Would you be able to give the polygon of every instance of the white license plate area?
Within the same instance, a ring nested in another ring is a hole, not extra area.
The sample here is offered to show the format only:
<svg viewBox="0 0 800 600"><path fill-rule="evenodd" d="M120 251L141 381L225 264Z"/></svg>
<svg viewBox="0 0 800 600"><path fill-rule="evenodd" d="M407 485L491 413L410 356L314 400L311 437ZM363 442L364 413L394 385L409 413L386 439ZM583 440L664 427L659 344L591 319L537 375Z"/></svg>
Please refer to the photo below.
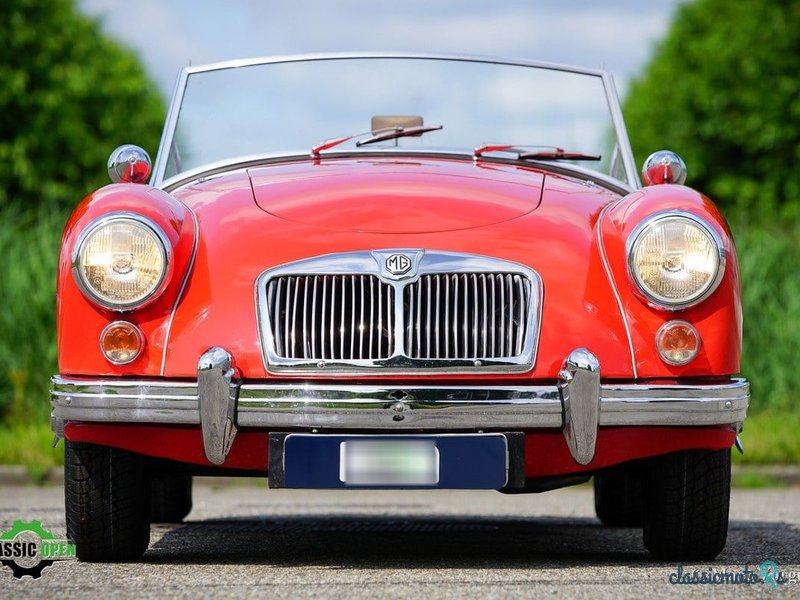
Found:
<svg viewBox="0 0 800 600"><path fill-rule="evenodd" d="M439 481L440 454L433 439L415 440L350 440L340 442L340 481L347 485L384 486L421 485L436 485Z"/></svg>

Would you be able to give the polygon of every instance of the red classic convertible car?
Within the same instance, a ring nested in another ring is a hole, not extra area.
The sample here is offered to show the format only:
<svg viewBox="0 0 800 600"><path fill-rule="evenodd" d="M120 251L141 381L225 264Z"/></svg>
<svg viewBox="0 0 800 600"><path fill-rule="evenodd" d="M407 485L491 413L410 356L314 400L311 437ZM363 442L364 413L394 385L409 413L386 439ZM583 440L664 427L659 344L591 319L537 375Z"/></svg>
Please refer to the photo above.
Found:
<svg viewBox="0 0 800 600"><path fill-rule="evenodd" d="M191 508L191 476L205 474L266 475L272 488L434 488L493 489L508 493L539 492L594 479L597 515L607 525L643 527L645 547L660 560L712 559L723 549L727 536L731 453L747 411L749 389L739 372L742 324L737 260L728 225L709 199L682 184L687 170L677 154L661 150L646 160L641 187L612 79L603 71L540 63L454 56L349 54L269 58L186 68L179 78L155 163L137 146L121 146L107 165L114 183L91 194L75 210L65 228L58 277L59 374L52 379L52 428L66 440L65 485L68 532L84 561L134 560L148 548L150 522L181 521Z"/></svg>

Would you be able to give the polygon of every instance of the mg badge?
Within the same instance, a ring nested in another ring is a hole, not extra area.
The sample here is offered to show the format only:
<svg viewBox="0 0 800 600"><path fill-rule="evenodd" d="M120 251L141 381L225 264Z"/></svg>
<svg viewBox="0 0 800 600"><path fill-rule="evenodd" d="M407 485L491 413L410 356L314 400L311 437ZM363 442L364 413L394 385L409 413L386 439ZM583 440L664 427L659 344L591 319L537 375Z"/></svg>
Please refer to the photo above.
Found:
<svg viewBox="0 0 800 600"><path fill-rule="evenodd" d="M387 258L385 263L387 271L393 275L401 275L410 271L412 267L412 260L407 256L403 254L393 254Z"/></svg>

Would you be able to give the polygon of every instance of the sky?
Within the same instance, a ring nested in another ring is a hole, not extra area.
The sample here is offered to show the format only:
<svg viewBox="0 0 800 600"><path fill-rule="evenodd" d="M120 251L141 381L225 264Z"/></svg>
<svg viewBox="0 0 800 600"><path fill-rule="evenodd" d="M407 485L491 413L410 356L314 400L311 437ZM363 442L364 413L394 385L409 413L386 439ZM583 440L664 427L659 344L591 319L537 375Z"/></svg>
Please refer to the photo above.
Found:
<svg viewBox="0 0 800 600"><path fill-rule="evenodd" d="M588 67L604 67L612 72L623 96L630 80L643 68L659 40L663 37L681 0L611 0L605 1L541 0L489 2L485 0L314 0L135 0L78 0L79 8L100 21L105 32L136 51L166 98L170 96L178 71L184 66L248 57L316 52L383 51L446 52L541 60Z"/></svg>

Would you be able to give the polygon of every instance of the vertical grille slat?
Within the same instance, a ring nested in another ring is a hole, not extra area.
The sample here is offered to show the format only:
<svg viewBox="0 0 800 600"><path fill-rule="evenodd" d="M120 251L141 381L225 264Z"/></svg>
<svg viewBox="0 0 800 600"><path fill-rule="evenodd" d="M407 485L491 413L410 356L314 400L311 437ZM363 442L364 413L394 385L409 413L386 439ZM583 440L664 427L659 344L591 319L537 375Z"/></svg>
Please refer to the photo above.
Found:
<svg viewBox="0 0 800 600"><path fill-rule="evenodd" d="M449 356L449 334L450 312L450 277L447 275L444 276L445 288L445 293L444 308L445 312L444 317L444 332L445 330L444 341L445 348L444 350L445 356ZM454 295L457 294L457 287L454 285ZM453 315L453 320L455 323L455 312ZM454 351L457 355L457 346Z"/></svg>
<svg viewBox="0 0 800 600"><path fill-rule="evenodd" d="M474 301L473 310L472 335L473 339L473 351L472 355L477 358L478 354L478 320L479 304L480 298L478 292L478 276L474 274L470 276L473 286L473 297Z"/></svg>
<svg viewBox="0 0 800 600"><path fill-rule="evenodd" d="M359 329L359 359L364 359L363 344L365 327L364 316L365 294L365 276L359 276L360 288L360 319L358 327Z"/></svg>
<svg viewBox="0 0 800 600"><path fill-rule="evenodd" d="M482 294L482 338L481 336L482 350L481 357L486 358L487 356L487 345L488 310L487 289L487 275L482 273L480 276L481 278Z"/></svg>
<svg viewBox="0 0 800 600"><path fill-rule="evenodd" d="M463 310L461 316L461 327L463 338L463 354L474 359L474 355L470 356L468 346L468 322L469 300L474 302L475 298L468 298L467 274L463 274L461 278L463 282L464 293L462 294L463 298Z"/></svg>
<svg viewBox="0 0 800 600"><path fill-rule="evenodd" d="M389 359L398 350L411 359L457 360L504 359L516 358L531 350L525 340L536 331L529 331L529 320L533 307L535 288L530 278L516 272L451 272L447 273L424 273L407 283L392 284L370 274L296 274L276 276L266 282L263 292L268 307L263 322L271 331L270 352L281 359L315 361L372 361Z"/></svg>

